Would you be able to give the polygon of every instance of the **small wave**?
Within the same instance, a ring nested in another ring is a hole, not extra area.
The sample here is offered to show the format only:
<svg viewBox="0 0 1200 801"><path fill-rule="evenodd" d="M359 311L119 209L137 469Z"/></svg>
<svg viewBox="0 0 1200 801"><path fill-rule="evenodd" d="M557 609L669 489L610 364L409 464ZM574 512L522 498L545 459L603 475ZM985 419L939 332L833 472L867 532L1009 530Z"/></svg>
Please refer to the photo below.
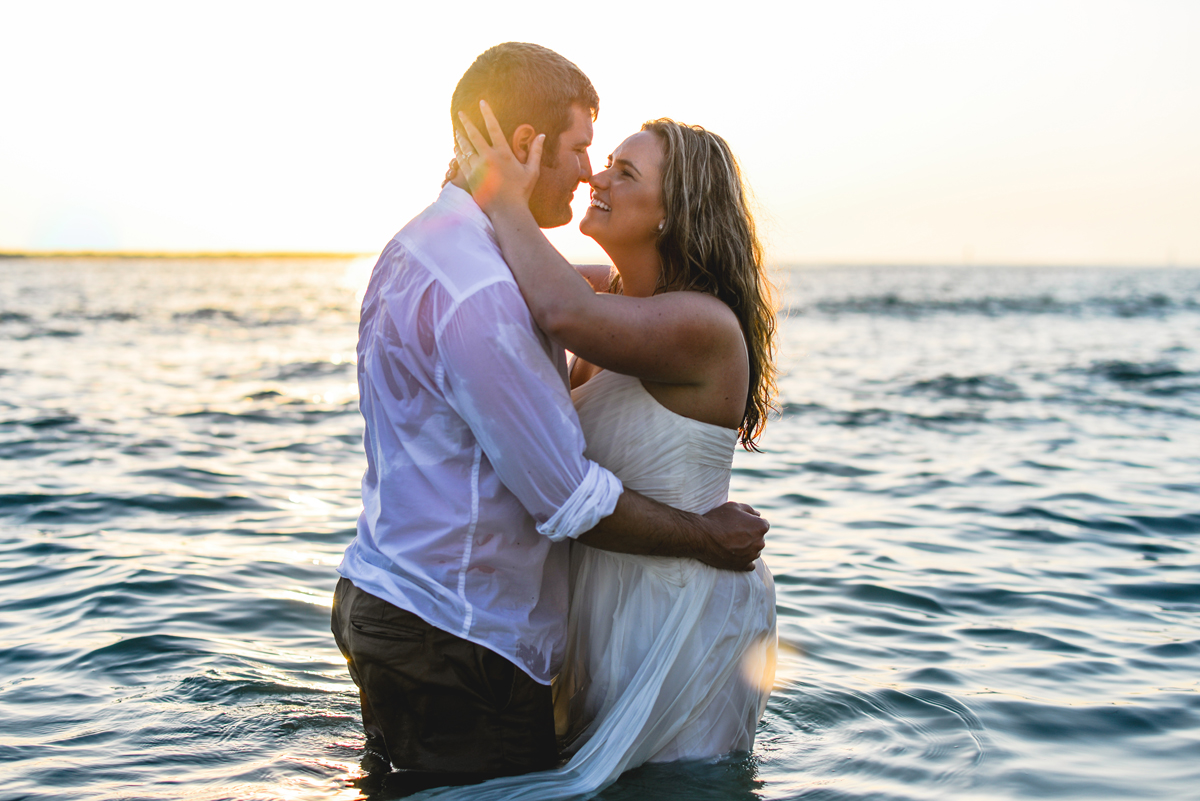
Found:
<svg viewBox="0 0 1200 801"><path fill-rule="evenodd" d="M22 419L0 421L0 426L23 426L36 429L58 428L75 424L79 422L78 416L69 414L58 414L54 415L45 415Z"/></svg>
<svg viewBox="0 0 1200 801"><path fill-rule="evenodd" d="M987 422L989 418L984 412L976 409L964 409L933 414L923 414L876 407L840 410L817 404L784 404L782 411L783 416L806 414L822 414L825 418L824 423L846 428L865 428L892 424L909 425L924 429L940 429L947 426L957 426Z"/></svg>
<svg viewBox="0 0 1200 801"><path fill-rule="evenodd" d="M59 453L71 450L72 444L61 440L50 440L45 436L38 436L37 439L14 440L6 442L0 442L0 459L14 460L33 459L51 453Z"/></svg>
<svg viewBox="0 0 1200 801"><path fill-rule="evenodd" d="M991 316L1015 313L1062 313L1075 310L1075 304L1060 302L1049 296L993 298L967 298L948 300L903 298L893 292L880 295L820 301L813 304L814 309L827 314L875 314L905 316L920 316L928 314L980 314Z"/></svg>
<svg viewBox="0 0 1200 801"><path fill-rule="evenodd" d="M246 422L280 424L290 423L294 422L290 417L259 411L236 413L213 410L200 410L180 413L174 416L180 418L189 419L206 419L215 422L241 423Z"/></svg>
<svg viewBox="0 0 1200 801"><path fill-rule="evenodd" d="M796 504L810 506L827 506L828 502L823 500L798 493L791 493L781 496L780 500L788 504Z"/></svg>
<svg viewBox="0 0 1200 801"><path fill-rule="evenodd" d="M867 603L906 608L937 615L947 615L951 614L940 603L933 599L913 592L909 592L873 584L864 584L860 585L851 585L847 594L850 598Z"/></svg>
<svg viewBox="0 0 1200 801"><path fill-rule="evenodd" d="M833 462L821 461L811 461L800 465L804 469L813 472L849 478L860 477L877 474L877 471L870 470Z"/></svg>
<svg viewBox="0 0 1200 801"><path fill-rule="evenodd" d="M1193 717L1187 710L1127 705L1078 706L1039 704L1031 702L1006 700L985 703L991 714L987 715L989 729L1003 731L1033 740L1055 742L1110 742L1115 738L1138 737L1159 734L1194 724Z"/></svg>
<svg viewBox="0 0 1200 801"><path fill-rule="evenodd" d="M926 667L909 672L903 678L906 684L926 684L959 685L963 683L962 679L952 671L935 667Z"/></svg>
<svg viewBox="0 0 1200 801"><path fill-rule="evenodd" d="M986 642L1020 646L1039 651L1051 651L1063 653L1090 653L1088 649L1076 645L1057 638L1033 632L1004 628L968 628L958 630L964 636Z"/></svg>
<svg viewBox="0 0 1200 801"><path fill-rule="evenodd" d="M1069 492L1065 493L1060 493L1044 497L1039 500L1043 501L1074 501L1110 505L1118 502L1089 493L1085 492Z"/></svg>
<svg viewBox="0 0 1200 801"><path fill-rule="evenodd" d="M298 362L281 365L275 369L270 377L279 380L286 380L300 378L324 377L334 375L340 375L355 369L355 365L351 362L309 361L311 362Z"/></svg>
<svg viewBox="0 0 1200 801"><path fill-rule="evenodd" d="M1186 513L1172 516L1128 515L1125 517L1148 532L1181 535L1200 534L1200 513Z"/></svg>
<svg viewBox="0 0 1200 801"><path fill-rule="evenodd" d="M966 376L957 376L946 374L937 378L915 382L902 392L906 394L928 394L945 398L961 398L987 400L1003 400L1007 401L1023 399L1023 395L1014 383L1002 377L990 375Z"/></svg>
<svg viewBox="0 0 1200 801"><path fill-rule="evenodd" d="M1016 314L1027 315L1072 315L1095 314L1126 318L1164 316L1175 312L1200 310L1200 302L1192 298L1174 299L1165 294L1097 296L1080 300L1061 299L1049 294L999 297L966 297L949 299L904 297L895 292L875 295L819 300L812 303L790 306L780 312L784 316L814 311L827 315L858 314L910 317L934 315L977 315L996 317Z"/></svg>
<svg viewBox="0 0 1200 801"><path fill-rule="evenodd" d="M241 323L241 319L235 312L225 309L207 307L184 312L177 312L171 315L173 320L184 322L197 322L217 320L222 320Z"/></svg>
<svg viewBox="0 0 1200 801"><path fill-rule="evenodd" d="M1180 604L1195 605L1200 604L1200 584L1161 582L1149 582L1151 583L1109 584L1108 588L1115 596L1126 599L1150 601L1171 604Z"/></svg>
<svg viewBox="0 0 1200 801"><path fill-rule="evenodd" d="M160 478L195 488L214 485L225 485L229 484L244 485L247 480L242 476L228 474L188 467L171 467L136 471L129 474L133 476Z"/></svg>
<svg viewBox="0 0 1200 801"><path fill-rule="evenodd" d="M7 515L25 515L25 521L32 523L65 523L104 522L113 518L146 511L182 515L199 515L238 511L260 510L270 508L249 497L237 495L213 496L182 496L158 494L127 496L115 496L87 493L58 495L29 493L0 494L0 513Z"/></svg>
<svg viewBox="0 0 1200 801"><path fill-rule="evenodd" d="M1125 519L1121 518L1077 517L1054 511L1037 506L1025 506L1016 510L1000 514L1001 517L1014 518L1039 518L1072 525L1082 529L1087 529L1112 533L1125 533L1136 534L1141 533L1141 529Z"/></svg>
<svg viewBox="0 0 1200 801"><path fill-rule="evenodd" d="M86 315L85 319L92 321L98 321L127 322L140 319L140 315L132 312L124 311L110 311L108 312L95 313Z"/></svg>
<svg viewBox="0 0 1200 801"><path fill-rule="evenodd" d="M1188 642L1176 642L1160 644L1146 647L1142 650L1147 654L1155 657L1172 659L1200 655L1200 639Z"/></svg>
<svg viewBox="0 0 1200 801"><path fill-rule="evenodd" d="M893 413L889 410L877 408L852 410L838 413L836 424L845 427L867 427L885 424L894 418Z"/></svg>
<svg viewBox="0 0 1200 801"><path fill-rule="evenodd" d="M828 411L828 407L821 404L809 403L785 402L780 405L779 410L781 416L787 416L815 412Z"/></svg>
<svg viewBox="0 0 1200 801"><path fill-rule="evenodd" d="M82 335L82 332L77 330L52 328L45 328L36 326L28 330L14 334L7 338L17 341L26 341L43 338L70 338Z"/></svg>
<svg viewBox="0 0 1200 801"><path fill-rule="evenodd" d="M206 675L185 677L168 695L177 700L189 703L233 703L262 698L273 700L285 695L305 694L323 696L327 694L325 690L264 679L222 676L211 670Z"/></svg>
<svg viewBox="0 0 1200 801"><path fill-rule="evenodd" d="M1120 383L1137 383L1172 378L1184 377L1186 373L1170 362L1158 361L1146 363L1140 363L1117 360L1096 361L1087 371L1091 373Z"/></svg>
<svg viewBox="0 0 1200 801"><path fill-rule="evenodd" d="M290 307L265 308L257 307L241 312L219 307L204 307L196 309L172 313L172 320L182 323L203 323L207 322L228 323L246 327L265 327L285 325L293 325L305 322L309 318L298 309Z"/></svg>
<svg viewBox="0 0 1200 801"><path fill-rule="evenodd" d="M1185 406L1165 405L1099 396L1092 396L1080 404L1088 412L1104 414L1117 413L1139 412L1155 416L1160 415L1190 420L1200 420L1200 414Z"/></svg>
<svg viewBox="0 0 1200 801"><path fill-rule="evenodd" d="M71 666L83 670L93 670L116 673L159 674L192 661L196 655L204 654L207 650L203 640L164 634L153 634L122 639L109 645L94 649L76 658Z"/></svg>
<svg viewBox="0 0 1200 801"><path fill-rule="evenodd" d="M1178 383L1173 385L1161 387L1157 386L1148 388L1146 391L1148 395L1160 397L1174 397L1187 394L1196 393L1200 393L1200 383Z"/></svg>

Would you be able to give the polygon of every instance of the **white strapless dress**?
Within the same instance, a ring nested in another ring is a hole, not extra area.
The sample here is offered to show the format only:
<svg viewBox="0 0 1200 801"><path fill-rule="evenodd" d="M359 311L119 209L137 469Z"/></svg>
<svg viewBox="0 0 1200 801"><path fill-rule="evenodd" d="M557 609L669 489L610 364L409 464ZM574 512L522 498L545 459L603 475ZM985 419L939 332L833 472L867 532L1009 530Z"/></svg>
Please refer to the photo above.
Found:
<svg viewBox="0 0 1200 801"><path fill-rule="evenodd" d="M567 734L569 761L557 770L490 781L473 787L454 788L453 797L475 799L551 799L593 792L616 780L623 772L646 762L712 758L733 751L750 750L773 683L777 642L774 587L771 575L760 559L751 572L720 571L689 559L624 555L572 544L572 584L566 664L554 687L559 731ZM659 404L635 377L602 371L572 393L587 442L587 456L613 471L628 488L685 511L703 513L727 501L736 431L682 417Z"/></svg>

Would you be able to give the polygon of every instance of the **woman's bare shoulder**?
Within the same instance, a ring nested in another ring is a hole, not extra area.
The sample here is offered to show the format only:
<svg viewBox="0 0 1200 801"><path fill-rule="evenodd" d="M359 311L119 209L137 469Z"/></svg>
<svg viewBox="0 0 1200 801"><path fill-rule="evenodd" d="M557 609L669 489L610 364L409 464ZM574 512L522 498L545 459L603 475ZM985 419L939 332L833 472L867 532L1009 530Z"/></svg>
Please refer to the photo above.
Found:
<svg viewBox="0 0 1200 801"><path fill-rule="evenodd" d="M725 302L710 294L697 291L684 290L665 292L653 297L655 304L665 311L666 306L672 306L671 315L690 321L688 326L696 335L704 331L706 339L712 338L716 340L740 344L742 340L741 325L735 313Z"/></svg>

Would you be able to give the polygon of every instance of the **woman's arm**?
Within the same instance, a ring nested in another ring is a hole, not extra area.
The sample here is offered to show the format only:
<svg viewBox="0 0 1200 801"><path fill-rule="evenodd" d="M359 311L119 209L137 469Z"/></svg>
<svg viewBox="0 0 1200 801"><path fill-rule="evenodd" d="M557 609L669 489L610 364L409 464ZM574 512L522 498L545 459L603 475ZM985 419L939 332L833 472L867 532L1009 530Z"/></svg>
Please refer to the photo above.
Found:
<svg viewBox="0 0 1200 801"><path fill-rule="evenodd" d="M460 116L470 142L460 142L460 150L473 156L460 155L460 163L478 204L490 216L503 254L538 326L580 358L606 369L661 383L687 384L702 383L713 369L745 356L740 326L731 310L714 297L694 292L670 292L645 298L597 293L545 238L528 207L528 199L538 177L544 134L534 139L524 165L517 159L489 108L481 102L484 118L495 146L489 144L467 118Z"/></svg>

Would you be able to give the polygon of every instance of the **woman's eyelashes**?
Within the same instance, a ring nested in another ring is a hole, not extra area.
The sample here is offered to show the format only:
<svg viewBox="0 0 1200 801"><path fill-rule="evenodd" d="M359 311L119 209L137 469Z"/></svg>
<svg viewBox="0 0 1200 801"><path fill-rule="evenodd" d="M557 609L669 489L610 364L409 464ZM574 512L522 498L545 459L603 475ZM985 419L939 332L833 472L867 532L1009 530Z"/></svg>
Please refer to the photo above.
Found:
<svg viewBox="0 0 1200 801"><path fill-rule="evenodd" d="M627 168L622 168L619 174L620 176L632 179L635 177L631 171ZM605 169L609 170L613 168L612 158L611 157L606 161Z"/></svg>

